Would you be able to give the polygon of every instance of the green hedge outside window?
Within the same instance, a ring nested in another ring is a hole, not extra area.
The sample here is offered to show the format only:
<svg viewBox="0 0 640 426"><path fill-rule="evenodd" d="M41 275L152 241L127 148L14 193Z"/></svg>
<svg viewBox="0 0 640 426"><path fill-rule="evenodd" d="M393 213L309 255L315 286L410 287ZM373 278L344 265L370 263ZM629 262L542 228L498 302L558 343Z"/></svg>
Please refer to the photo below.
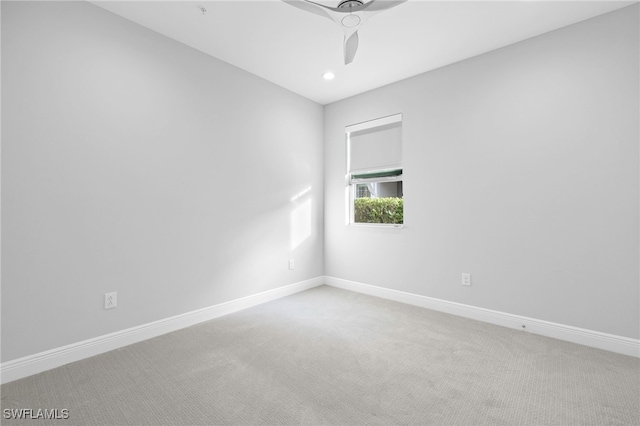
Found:
<svg viewBox="0 0 640 426"><path fill-rule="evenodd" d="M387 198L358 198L354 200L354 219L355 223L373 223L396 224L403 224L403 198L389 197Z"/></svg>

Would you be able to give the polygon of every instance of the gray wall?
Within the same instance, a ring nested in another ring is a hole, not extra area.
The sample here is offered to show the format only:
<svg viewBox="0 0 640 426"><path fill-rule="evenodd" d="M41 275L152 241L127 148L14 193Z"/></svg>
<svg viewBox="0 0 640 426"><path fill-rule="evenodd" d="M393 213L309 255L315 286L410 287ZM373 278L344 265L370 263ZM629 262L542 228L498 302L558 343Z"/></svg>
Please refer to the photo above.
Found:
<svg viewBox="0 0 640 426"><path fill-rule="evenodd" d="M633 6L369 92L325 107L325 275L633 338L639 338L639 84L638 5ZM403 137L405 229L353 228L345 225L345 178L346 168L344 126L398 113L403 113ZM472 287L462 287L461 272L472 273Z"/></svg>
<svg viewBox="0 0 640 426"><path fill-rule="evenodd" d="M85 2L2 3L2 362L314 277L323 275L322 106ZM103 293L118 291L118 309L103 310ZM295 258L296 270L288 271L287 259Z"/></svg>

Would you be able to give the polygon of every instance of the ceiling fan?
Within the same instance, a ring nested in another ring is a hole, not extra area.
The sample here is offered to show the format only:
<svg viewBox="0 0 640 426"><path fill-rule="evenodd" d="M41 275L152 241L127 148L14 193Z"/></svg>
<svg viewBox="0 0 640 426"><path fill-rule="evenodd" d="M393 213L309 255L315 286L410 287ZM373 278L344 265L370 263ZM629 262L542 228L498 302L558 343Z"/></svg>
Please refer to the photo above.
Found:
<svg viewBox="0 0 640 426"><path fill-rule="evenodd" d="M375 0L371 0L366 3L360 0L342 0L336 8L327 6L308 0L282 0L286 3L298 8L330 19L337 23L344 30L344 61L346 66L352 62L357 51L359 41L357 32L367 19L376 14L394 7L408 0L389 0L385 1Z"/></svg>

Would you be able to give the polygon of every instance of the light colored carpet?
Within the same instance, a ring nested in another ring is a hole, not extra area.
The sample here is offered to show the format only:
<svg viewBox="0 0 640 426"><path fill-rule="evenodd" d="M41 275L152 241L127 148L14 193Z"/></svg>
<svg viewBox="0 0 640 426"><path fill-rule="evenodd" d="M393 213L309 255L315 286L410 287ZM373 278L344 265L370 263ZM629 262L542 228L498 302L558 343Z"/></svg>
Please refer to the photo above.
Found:
<svg viewBox="0 0 640 426"><path fill-rule="evenodd" d="M121 425L304 424L538 425L545 424L569 425L640 424L640 360L628 357L324 286L10 383L1 387L2 408L69 409L69 420L32 420L31 424ZM28 423L2 419L5 425Z"/></svg>

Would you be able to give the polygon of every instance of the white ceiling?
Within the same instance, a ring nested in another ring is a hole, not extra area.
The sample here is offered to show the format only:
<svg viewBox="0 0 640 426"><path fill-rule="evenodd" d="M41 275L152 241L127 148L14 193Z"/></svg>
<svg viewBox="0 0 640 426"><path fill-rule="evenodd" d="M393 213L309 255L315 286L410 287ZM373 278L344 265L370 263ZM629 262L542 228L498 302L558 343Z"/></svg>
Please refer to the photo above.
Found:
<svg viewBox="0 0 640 426"><path fill-rule="evenodd" d="M374 16L359 31L360 45L353 64L343 65L343 32L335 23L318 15L306 12L278 0L176 1L93 1L101 7L322 104L326 104L431 70L632 4L637 2L599 1L440 1L412 0ZM329 69L337 75L333 81L324 81L320 75ZM316 0L324 5L337 6L338 1ZM207 13L203 15L201 7L207 8Z"/></svg>

